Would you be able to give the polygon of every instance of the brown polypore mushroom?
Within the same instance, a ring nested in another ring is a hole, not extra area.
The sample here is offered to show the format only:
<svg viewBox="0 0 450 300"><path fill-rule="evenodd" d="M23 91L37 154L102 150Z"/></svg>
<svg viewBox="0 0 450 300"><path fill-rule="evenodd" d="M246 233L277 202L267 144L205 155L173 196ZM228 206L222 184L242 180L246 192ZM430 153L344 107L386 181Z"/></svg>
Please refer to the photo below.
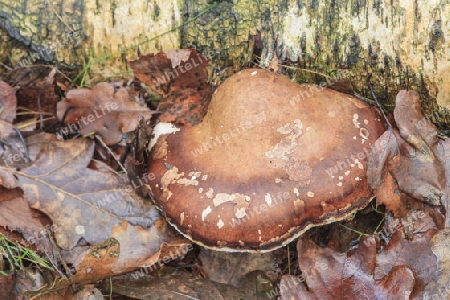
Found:
<svg viewBox="0 0 450 300"><path fill-rule="evenodd" d="M313 226L318 226L346 218L351 213L367 205L372 196L366 181L366 157L373 152L371 146L384 131L379 115L367 104L354 97L315 85L301 85L291 82L288 78L258 69L240 71L224 82L215 92L203 122L191 128L180 127L167 123L159 123L154 130L155 135L149 146L151 158L148 171L154 180L149 181L153 197L157 205L165 214L170 223L191 240L210 249L233 251L265 251L275 249L291 241Z"/></svg>

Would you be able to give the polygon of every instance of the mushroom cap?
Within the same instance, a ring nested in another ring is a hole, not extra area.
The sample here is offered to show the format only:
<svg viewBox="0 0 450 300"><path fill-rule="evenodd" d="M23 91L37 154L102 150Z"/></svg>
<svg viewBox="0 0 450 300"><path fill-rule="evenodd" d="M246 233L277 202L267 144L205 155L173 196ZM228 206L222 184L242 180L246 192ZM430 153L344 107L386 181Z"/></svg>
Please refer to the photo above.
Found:
<svg viewBox="0 0 450 300"><path fill-rule="evenodd" d="M180 127L167 123L159 123L154 130L154 137L149 143L150 157L148 173L153 173L154 180L149 181L153 199L172 225L194 242L211 249L229 251L263 252L276 249L288 243L310 228L343 219L355 211L366 206L372 197L366 178L366 157L372 153L371 146L384 131L379 115L372 107L357 98L315 85L293 83L286 77L257 69L246 69L228 78L215 92L203 121L195 127Z"/></svg>

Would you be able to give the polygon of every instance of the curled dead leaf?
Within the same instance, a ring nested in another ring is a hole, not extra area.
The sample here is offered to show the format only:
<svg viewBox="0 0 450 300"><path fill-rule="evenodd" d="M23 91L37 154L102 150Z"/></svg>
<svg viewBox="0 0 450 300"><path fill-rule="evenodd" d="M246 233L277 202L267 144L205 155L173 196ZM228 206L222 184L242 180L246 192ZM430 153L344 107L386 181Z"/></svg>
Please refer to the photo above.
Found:
<svg viewBox="0 0 450 300"><path fill-rule="evenodd" d="M368 169L367 174L371 187L375 190L378 202L384 204L399 217L407 211L404 206L410 203L408 197L434 205L441 205L448 179L445 169L446 159L444 150L448 139L438 140L436 127L423 116L420 110L419 95L413 91L400 91L397 97L394 115L398 129L389 129L377 140L376 145L382 147L374 147L375 151L368 158Z"/></svg>
<svg viewBox="0 0 450 300"><path fill-rule="evenodd" d="M110 145L120 142L122 138L122 134L135 130L139 123L138 117L141 116L148 121L155 112L150 110L145 106L141 105L131 98L125 88L121 86L117 87L107 83L99 83L91 89L84 88L69 91L66 95L66 99L58 103L58 118L64 121L68 126L60 131L60 135L79 130L82 136L94 132L100 135L105 144Z"/></svg>
<svg viewBox="0 0 450 300"><path fill-rule="evenodd" d="M193 125L198 124L206 113L207 108L212 95L212 91L207 82L207 73L208 59L204 57L194 49L182 49L178 50L173 50L140 56L138 60L130 62L130 66L134 71L137 78L158 93L163 97L158 106L158 110L161 114L158 119L163 122L172 122L180 124L188 124Z"/></svg>

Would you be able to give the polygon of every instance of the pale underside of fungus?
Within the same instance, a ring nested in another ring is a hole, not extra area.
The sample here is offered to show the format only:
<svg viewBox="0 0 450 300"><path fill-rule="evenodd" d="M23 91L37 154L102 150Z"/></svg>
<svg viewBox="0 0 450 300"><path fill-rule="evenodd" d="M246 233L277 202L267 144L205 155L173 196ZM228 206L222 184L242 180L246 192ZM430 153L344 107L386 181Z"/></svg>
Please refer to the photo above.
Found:
<svg viewBox="0 0 450 300"><path fill-rule="evenodd" d="M344 219L354 212L366 206L372 197L366 178L366 159L374 152L371 147L384 130L379 114L371 106L356 98L319 86L293 83L288 78L258 69L250 69L239 72L228 79L215 91L203 122L193 127L184 127L160 122L154 129L155 136L149 144L150 159L148 172L154 173L156 178L149 183L153 198L170 223L184 235L196 243L214 250L255 252L273 250L287 244L310 228Z"/></svg>

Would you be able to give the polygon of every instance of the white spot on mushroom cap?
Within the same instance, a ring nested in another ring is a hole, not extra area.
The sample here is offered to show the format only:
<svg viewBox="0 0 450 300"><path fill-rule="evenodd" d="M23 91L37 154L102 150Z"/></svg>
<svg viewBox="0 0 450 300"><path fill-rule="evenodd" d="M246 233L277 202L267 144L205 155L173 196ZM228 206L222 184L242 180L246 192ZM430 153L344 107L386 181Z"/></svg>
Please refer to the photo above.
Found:
<svg viewBox="0 0 450 300"><path fill-rule="evenodd" d="M207 180L208 176L206 173L205 175L203 175L201 180L203 181Z"/></svg>
<svg viewBox="0 0 450 300"><path fill-rule="evenodd" d="M233 194L219 193L214 197L213 202L215 207L216 205L216 207L222 204L223 203L227 202L231 202L235 199L235 195Z"/></svg>
<svg viewBox="0 0 450 300"><path fill-rule="evenodd" d="M350 171L348 170L344 173L346 177L347 176L350 174Z"/></svg>
<svg viewBox="0 0 450 300"><path fill-rule="evenodd" d="M342 186L342 182L340 182L336 185L338 186Z"/></svg>
<svg viewBox="0 0 450 300"><path fill-rule="evenodd" d="M295 195L298 196L299 196L299 192L297 188L293 188L295 189L293 190Z"/></svg>
<svg viewBox="0 0 450 300"><path fill-rule="evenodd" d="M203 210L202 215L202 221L204 221L207 215L212 212L212 210L210 206L207 207L207 208Z"/></svg>
<svg viewBox="0 0 450 300"><path fill-rule="evenodd" d="M282 183L282 180L280 178L276 178L275 181L275 183Z"/></svg>
<svg viewBox="0 0 450 300"><path fill-rule="evenodd" d="M261 235L262 234L261 229L258 229L258 234Z"/></svg>
<svg viewBox="0 0 450 300"><path fill-rule="evenodd" d="M193 178L190 179L193 180L194 180L200 177L201 176L201 172L190 172L188 176Z"/></svg>
<svg viewBox="0 0 450 300"><path fill-rule="evenodd" d="M180 225L182 225L184 221L185 215L185 213L183 212L181 213L180 214Z"/></svg>
<svg viewBox="0 0 450 300"><path fill-rule="evenodd" d="M215 207L227 202L232 202L235 204L234 209L234 213L237 218L241 218L245 216L246 214L246 210L248 209L251 198L249 196L237 193L231 194L221 193L217 193L213 200L213 202Z"/></svg>
<svg viewBox="0 0 450 300"><path fill-rule="evenodd" d="M295 119L292 123L288 123L278 128L277 131L282 134L287 136L282 139L279 143L277 143L273 149L264 154L269 158L277 158L287 162L289 159L289 154L293 153L298 147L298 137L302 135L302 130L303 124L299 119Z"/></svg>
<svg viewBox="0 0 450 300"><path fill-rule="evenodd" d="M150 141L148 146L148 150L151 151L152 149L156 144L160 136L173 133L174 133L181 130L171 123L167 123L161 122L154 127L153 132L154 136Z"/></svg>
<svg viewBox="0 0 450 300"><path fill-rule="evenodd" d="M364 167L362 163L357 159L355 159L355 163L358 167L360 169L364 169Z"/></svg>
<svg viewBox="0 0 450 300"><path fill-rule="evenodd" d="M220 230L224 225L224 221L223 223L222 219L220 219L217 224L217 226Z"/></svg>
<svg viewBox="0 0 450 300"><path fill-rule="evenodd" d="M364 119L364 123L366 126L369 122L367 119Z"/></svg>
<svg viewBox="0 0 450 300"><path fill-rule="evenodd" d="M181 184L186 186L193 185L195 186L199 184L197 180L191 180L187 178L184 177L184 172L178 173L178 168L174 166L172 166L172 168L166 171L162 177L161 180L161 188L163 192L162 193L161 199L164 201L168 201L172 195L172 192L169 190L168 185L176 183Z"/></svg>
<svg viewBox="0 0 450 300"><path fill-rule="evenodd" d="M365 128L360 128L360 135L363 139L364 140L368 140L369 135L369 131Z"/></svg>
<svg viewBox="0 0 450 300"><path fill-rule="evenodd" d="M197 181L198 180L185 178L181 178L177 180L176 183L181 184L187 186L188 186L192 185L197 186L199 182ZM193 178L195 178L194 176Z"/></svg>
<svg viewBox="0 0 450 300"><path fill-rule="evenodd" d="M203 192L203 188L199 188L198 191L198 193L202 193Z"/></svg>
<svg viewBox="0 0 450 300"><path fill-rule="evenodd" d="M343 176L339 176L338 178L339 180L343 180L344 177Z"/></svg>
<svg viewBox="0 0 450 300"><path fill-rule="evenodd" d="M218 244L219 248L222 248L227 245L227 242L225 241L219 241L221 240L217 241L217 246Z"/></svg>
<svg viewBox="0 0 450 300"><path fill-rule="evenodd" d="M314 193L310 191L308 193L307 191L307 196L312 198L313 196L314 198Z"/></svg>
<svg viewBox="0 0 450 300"><path fill-rule="evenodd" d="M250 74L253 76L257 74L257 71L254 71Z"/></svg>
<svg viewBox="0 0 450 300"><path fill-rule="evenodd" d="M353 120L352 120L354 125L356 128L360 128L360 124L358 120L359 118L358 114L355 113L353 116Z"/></svg>
<svg viewBox="0 0 450 300"><path fill-rule="evenodd" d="M211 188L209 188L205 195L210 199L212 199L214 194L214 190Z"/></svg>
<svg viewBox="0 0 450 300"><path fill-rule="evenodd" d="M242 208L238 208L235 210L235 214L236 218L242 218L246 216L246 208L244 207L240 207Z"/></svg>

